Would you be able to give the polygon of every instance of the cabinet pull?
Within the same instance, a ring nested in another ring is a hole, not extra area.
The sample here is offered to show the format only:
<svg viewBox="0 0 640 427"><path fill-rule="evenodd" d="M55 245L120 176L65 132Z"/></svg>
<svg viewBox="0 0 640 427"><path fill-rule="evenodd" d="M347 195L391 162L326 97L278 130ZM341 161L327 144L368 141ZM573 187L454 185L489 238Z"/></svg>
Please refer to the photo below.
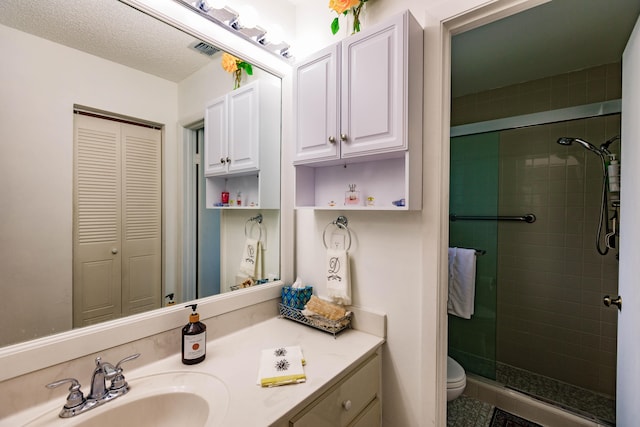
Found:
<svg viewBox="0 0 640 427"><path fill-rule="evenodd" d="M346 134L341 134L340 137L342 141L347 141L347 139L348 139Z"/></svg>
<svg viewBox="0 0 640 427"><path fill-rule="evenodd" d="M349 411L350 410L352 406L352 402L349 400L347 400L342 403L342 407L347 411Z"/></svg>
<svg viewBox="0 0 640 427"><path fill-rule="evenodd" d="M334 136L329 136L328 140L331 144L335 144L336 140Z"/></svg>

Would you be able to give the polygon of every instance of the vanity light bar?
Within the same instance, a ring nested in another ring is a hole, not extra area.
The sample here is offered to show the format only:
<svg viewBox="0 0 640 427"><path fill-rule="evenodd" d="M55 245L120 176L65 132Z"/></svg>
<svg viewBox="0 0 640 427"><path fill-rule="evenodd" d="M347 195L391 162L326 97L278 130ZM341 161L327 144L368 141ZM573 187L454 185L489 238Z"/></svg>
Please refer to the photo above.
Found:
<svg viewBox="0 0 640 427"><path fill-rule="evenodd" d="M198 0L194 1L182 0L176 0L176 1L219 25L232 31L260 46L266 50L276 55L290 60L293 57L289 51L290 45L284 42L277 43L273 43L268 40L266 36L267 31L259 26L253 27L243 27L239 18L239 14L229 7L219 9L209 6L206 0Z"/></svg>

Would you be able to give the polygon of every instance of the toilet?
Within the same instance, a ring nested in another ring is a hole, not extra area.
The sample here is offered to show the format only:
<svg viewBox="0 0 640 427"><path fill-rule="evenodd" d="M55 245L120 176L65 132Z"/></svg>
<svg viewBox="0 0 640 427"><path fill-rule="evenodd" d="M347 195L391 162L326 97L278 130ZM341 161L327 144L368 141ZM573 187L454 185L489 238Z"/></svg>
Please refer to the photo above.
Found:
<svg viewBox="0 0 640 427"><path fill-rule="evenodd" d="M447 401L452 401L461 395L466 387L466 375L462 366L456 361L447 355Z"/></svg>

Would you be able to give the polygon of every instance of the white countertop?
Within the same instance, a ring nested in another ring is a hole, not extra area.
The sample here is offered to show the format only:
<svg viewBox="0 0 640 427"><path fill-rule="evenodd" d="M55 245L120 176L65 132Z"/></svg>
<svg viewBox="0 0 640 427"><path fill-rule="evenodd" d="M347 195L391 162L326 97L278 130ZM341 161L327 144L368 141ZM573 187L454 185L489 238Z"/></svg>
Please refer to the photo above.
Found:
<svg viewBox="0 0 640 427"><path fill-rule="evenodd" d="M195 365L182 365L179 348L174 356L128 371L125 364L125 375L128 381L154 373L173 371L205 372L218 378L225 384L229 394L228 409L221 426L266 426L287 421L289 417L300 411L336 382L346 373L374 353L384 342L384 338L351 329L344 330L334 339L334 335L285 319L273 318L207 343L207 355L205 361ZM258 369L261 350L270 348L297 345L301 347L306 361L305 372L308 381L304 383L268 388L257 386ZM33 410L22 413L25 421L33 418ZM127 400L126 394L118 399ZM57 402L61 408L64 401ZM139 360L144 361L144 353ZM13 422L19 420L11 416ZM83 418L82 414L74 418Z"/></svg>

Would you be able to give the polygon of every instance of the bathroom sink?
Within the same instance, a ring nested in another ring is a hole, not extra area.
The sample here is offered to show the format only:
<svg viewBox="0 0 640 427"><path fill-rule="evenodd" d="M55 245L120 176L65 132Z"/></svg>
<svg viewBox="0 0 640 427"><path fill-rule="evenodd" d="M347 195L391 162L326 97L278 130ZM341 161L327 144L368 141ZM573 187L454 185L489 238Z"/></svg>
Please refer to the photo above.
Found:
<svg viewBox="0 0 640 427"><path fill-rule="evenodd" d="M184 425L192 427L218 426L222 424L228 408L229 394L225 384L215 376L204 373L185 371L172 371L128 380L130 387L130 392L106 404L71 418L62 419L57 416L64 402L63 398L58 408L48 411L25 425L25 427L52 426L84 427L115 426L158 427Z"/></svg>

